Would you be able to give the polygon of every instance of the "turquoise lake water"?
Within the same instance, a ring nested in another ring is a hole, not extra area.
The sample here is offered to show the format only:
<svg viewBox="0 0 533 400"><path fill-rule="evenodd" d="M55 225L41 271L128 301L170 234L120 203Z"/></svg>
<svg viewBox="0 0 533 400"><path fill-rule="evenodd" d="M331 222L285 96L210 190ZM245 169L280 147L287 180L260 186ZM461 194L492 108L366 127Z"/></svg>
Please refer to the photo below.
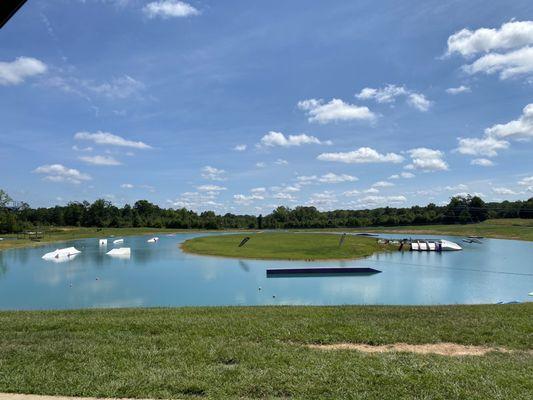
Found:
<svg viewBox="0 0 533 400"><path fill-rule="evenodd" d="M96 307L206 306L211 305L280 305L401 304L463 304L490 303L533 300L527 293L533 292L533 242L484 239L481 244L461 242L461 237L440 237L459 243L465 250L456 252L390 252L352 261L304 262L245 260L199 256L182 253L179 242L202 234L177 234L173 236L161 236L158 243L152 244L145 242L150 236L126 237L123 247L131 247L131 257L127 259L112 258L104 253L114 245L100 248L97 239L86 239L34 248L0 251L0 309L70 309ZM267 267L354 266L371 267L384 272L369 276L266 278ZM57 248L73 246L82 251L79 255L63 263L41 260L42 255ZM399 238L406 235L383 234L382 237Z"/></svg>

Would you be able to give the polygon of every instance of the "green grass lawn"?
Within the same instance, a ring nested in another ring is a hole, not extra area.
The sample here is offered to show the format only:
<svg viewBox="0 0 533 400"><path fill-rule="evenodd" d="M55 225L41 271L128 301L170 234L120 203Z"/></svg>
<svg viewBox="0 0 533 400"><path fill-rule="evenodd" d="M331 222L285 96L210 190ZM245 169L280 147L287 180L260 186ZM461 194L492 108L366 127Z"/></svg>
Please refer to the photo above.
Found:
<svg viewBox="0 0 533 400"><path fill-rule="evenodd" d="M229 257L262 259L309 260L344 259L351 259L369 256L376 252L391 250L392 246L380 245L375 238L352 236L346 236L342 245L339 246L341 236L333 234L307 233L269 233L254 233L208 236L191 239L184 242L181 247L184 251L196 254ZM239 243L246 237L251 238L243 247L238 247Z"/></svg>
<svg viewBox="0 0 533 400"><path fill-rule="evenodd" d="M533 328L532 323L533 307L532 303L513 305L406 307L382 306L308 307L245 307L97 310L38 312L0 312L0 392L110 397L247 399L251 398L346 399L529 399L533 398ZM326 351L307 348L306 344L340 342L387 344L402 342L414 344L447 342L508 348L511 352L492 352L482 356L454 357L405 353L366 354L355 351Z"/></svg>

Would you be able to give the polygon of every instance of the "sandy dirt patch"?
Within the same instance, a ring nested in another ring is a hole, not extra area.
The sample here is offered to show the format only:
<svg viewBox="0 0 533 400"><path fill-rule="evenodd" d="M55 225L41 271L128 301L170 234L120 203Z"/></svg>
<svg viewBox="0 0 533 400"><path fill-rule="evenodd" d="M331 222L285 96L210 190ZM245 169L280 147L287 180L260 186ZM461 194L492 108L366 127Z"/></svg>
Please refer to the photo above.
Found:
<svg viewBox="0 0 533 400"><path fill-rule="evenodd" d="M25 394L20 394L0 393L0 400L129 400L127 399L106 399L90 397L82 397L60 396L33 395ZM134 400L139 400L138 398Z"/></svg>
<svg viewBox="0 0 533 400"><path fill-rule="evenodd" d="M434 354L448 356L481 356L493 351L504 352L509 352L507 349L482 346L474 346L451 343L421 344L414 345L414 344L399 343L383 345L374 345L351 343L340 343L336 344L317 344L308 345L308 348L324 350L354 350L367 353L405 352L420 354Z"/></svg>

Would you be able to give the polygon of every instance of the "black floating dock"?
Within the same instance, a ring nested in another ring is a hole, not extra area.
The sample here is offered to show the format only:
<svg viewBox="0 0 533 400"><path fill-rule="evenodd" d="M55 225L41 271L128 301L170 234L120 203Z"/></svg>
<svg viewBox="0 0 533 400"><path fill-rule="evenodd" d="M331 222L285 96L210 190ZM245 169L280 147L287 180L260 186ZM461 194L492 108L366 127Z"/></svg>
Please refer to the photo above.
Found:
<svg viewBox="0 0 533 400"><path fill-rule="evenodd" d="M381 273L382 271L366 267L317 267L315 268L289 268L267 269L266 274L267 277L295 277L328 276L369 275Z"/></svg>

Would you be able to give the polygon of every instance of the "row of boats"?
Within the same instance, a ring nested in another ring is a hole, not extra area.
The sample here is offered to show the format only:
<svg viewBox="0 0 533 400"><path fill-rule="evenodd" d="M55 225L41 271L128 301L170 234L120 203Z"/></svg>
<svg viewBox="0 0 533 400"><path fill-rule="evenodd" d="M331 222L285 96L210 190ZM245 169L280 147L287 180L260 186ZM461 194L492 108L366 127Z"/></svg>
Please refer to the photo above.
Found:
<svg viewBox="0 0 533 400"><path fill-rule="evenodd" d="M46 260L59 261L65 261L73 258L82 252L74 247L68 247L66 248L56 249L55 251L49 252L43 255L42 259ZM129 258L131 254L131 247L116 247L106 252L107 255L111 256ZM108 239L99 239L99 247L106 247L108 243ZM112 243L115 245L119 245L124 243L124 239L120 238L121 239L114 239ZM157 237L153 237L149 239L148 238L147 243L157 243L160 239Z"/></svg>

